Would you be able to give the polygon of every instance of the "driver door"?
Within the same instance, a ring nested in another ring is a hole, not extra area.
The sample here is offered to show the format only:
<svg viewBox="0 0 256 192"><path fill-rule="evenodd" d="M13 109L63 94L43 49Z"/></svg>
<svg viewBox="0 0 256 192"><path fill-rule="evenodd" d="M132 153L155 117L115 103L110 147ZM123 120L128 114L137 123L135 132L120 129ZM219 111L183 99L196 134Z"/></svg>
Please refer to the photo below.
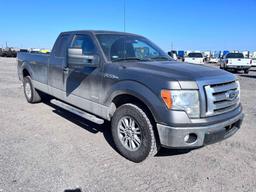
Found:
<svg viewBox="0 0 256 192"><path fill-rule="evenodd" d="M86 64L83 65L81 64L78 65L70 64L68 59L66 68L64 70L64 75L65 83L64 81L65 93L65 100L72 104L85 110L90 110L94 104L99 102L99 91L101 88L101 84L102 76L100 64L98 66ZM82 54L85 56L92 57L99 55L96 47L94 42L92 38L89 34L78 34L80 35L75 35L71 44L71 48L82 50Z"/></svg>

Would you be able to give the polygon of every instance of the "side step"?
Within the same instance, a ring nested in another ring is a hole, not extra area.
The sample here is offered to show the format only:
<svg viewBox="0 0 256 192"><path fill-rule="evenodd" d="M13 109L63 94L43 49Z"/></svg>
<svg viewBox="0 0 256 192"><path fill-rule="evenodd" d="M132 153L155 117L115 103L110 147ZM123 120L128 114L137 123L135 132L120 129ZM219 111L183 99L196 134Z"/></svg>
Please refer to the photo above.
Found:
<svg viewBox="0 0 256 192"><path fill-rule="evenodd" d="M52 99L51 102L53 104L68 111L81 117L93 122L97 124L103 124L104 122L104 120L97 117L93 115L79 109L65 103L55 99Z"/></svg>

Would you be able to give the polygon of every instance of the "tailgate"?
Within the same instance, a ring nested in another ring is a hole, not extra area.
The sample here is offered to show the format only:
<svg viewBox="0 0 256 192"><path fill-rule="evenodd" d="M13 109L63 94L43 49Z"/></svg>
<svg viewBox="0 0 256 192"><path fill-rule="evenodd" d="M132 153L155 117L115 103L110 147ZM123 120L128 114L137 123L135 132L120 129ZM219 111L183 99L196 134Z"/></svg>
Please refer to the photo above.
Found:
<svg viewBox="0 0 256 192"><path fill-rule="evenodd" d="M245 66L252 65L250 63L250 59L239 58L236 58L232 59L228 59L228 64L233 65L241 66Z"/></svg>

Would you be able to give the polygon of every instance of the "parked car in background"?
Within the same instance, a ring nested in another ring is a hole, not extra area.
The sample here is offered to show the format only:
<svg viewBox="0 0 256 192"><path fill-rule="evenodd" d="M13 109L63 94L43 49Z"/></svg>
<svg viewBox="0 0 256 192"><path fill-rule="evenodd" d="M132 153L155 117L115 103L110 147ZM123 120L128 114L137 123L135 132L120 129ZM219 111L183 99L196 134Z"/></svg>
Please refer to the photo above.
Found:
<svg viewBox="0 0 256 192"><path fill-rule="evenodd" d="M178 58L177 55L177 51L173 50L169 52L168 51L168 55L171 57L175 60L179 59Z"/></svg>
<svg viewBox="0 0 256 192"><path fill-rule="evenodd" d="M214 51L209 60L209 63L219 63L221 56L221 51Z"/></svg>
<svg viewBox="0 0 256 192"><path fill-rule="evenodd" d="M205 62L209 62L211 57L212 56L211 51L203 51L202 54L203 54L204 60Z"/></svg>
<svg viewBox="0 0 256 192"><path fill-rule="evenodd" d="M184 61L189 63L200 64L204 64L204 60L205 61L202 53L196 52L191 52L185 57Z"/></svg>
<svg viewBox="0 0 256 192"><path fill-rule="evenodd" d="M31 53L37 54L40 53L40 49L38 48L30 48L29 51Z"/></svg>
<svg viewBox="0 0 256 192"><path fill-rule="evenodd" d="M250 66L255 67L256 67L256 58L252 58L252 65Z"/></svg>
<svg viewBox="0 0 256 192"><path fill-rule="evenodd" d="M181 50L180 50L177 52L178 60L183 61L184 61L185 53L185 51Z"/></svg>
<svg viewBox="0 0 256 192"><path fill-rule="evenodd" d="M252 67L256 67L256 51L252 53Z"/></svg>
<svg viewBox="0 0 256 192"><path fill-rule="evenodd" d="M75 31L61 33L56 42L50 54L44 54L18 53L18 74L23 83L25 97L29 103L36 103L45 98L43 92L55 98L51 102L55 105L101 125L104 121L111 121L111 128L106 127L112 134L113 140L119 152L128 159L135 162L140 162L151 156L155 155L161 146L175 148L195 148L220 141L233 135L239 130L244 116L241 108L239 82L235 76L225 71L210 67L174 61L163 51L153 43L144 37L130 33L103 31Z"/></svg>
<svg viewBox="0 0 256 192"><path fill-rule="evenodd" d="M250 54L250 52L248 51L243 51L242 53L244 56L244 58L249 58Z"/></svg>
<svg viewBox="0 0 256 192"><path fill-rule="evenodd" d="M15 49L10 47L6 47L8 48L3 48L1 51L1 57L16 57L17 55L17 53Z"/></svg>
<svg viewBox="0 0 256 192"><path fill-rule="evenodd" d="M221 61L220 66L220 68L226 70L231 69L236 71L240 71L243 70L245 74L249 73L249 70L252 64L252 60L248 58L244 58L244 55L241 53L229 53L225 55Z"/></svg>
<svg viewBox="0 0 256 192"><path fill-rule="evenodd" d="M224 50L221 54L221 58L222 58L230 52L228 50Z"/></svg>
<svg viewBox="0 0 256 192"><path fill-rule="evenodd" d="M40 51L40 53L49 54L50 52L50 50L46 49L40 49L39 53Z"/></svg>
<svg viewBox="0 0 256 192"><path fill-rule="evenodd" d="M26 49L20 49L19 52L28 52L28 50Z"/></svg>

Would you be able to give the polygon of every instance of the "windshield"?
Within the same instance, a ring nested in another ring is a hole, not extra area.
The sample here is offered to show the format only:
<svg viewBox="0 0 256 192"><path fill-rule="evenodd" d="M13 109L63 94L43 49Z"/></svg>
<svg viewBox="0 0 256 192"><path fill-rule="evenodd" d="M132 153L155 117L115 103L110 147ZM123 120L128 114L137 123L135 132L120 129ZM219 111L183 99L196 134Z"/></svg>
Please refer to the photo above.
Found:
<svg viewBox="0 0 256 192"><path fill-rule="evenodd" d="M244 55L241 53L228 53L226 56L226 58L244 58Z"/></svg>
<svg viewBox="0 0 256 192"><path fill-rule="evenodd" d="M164 60L171 60L171 58L163 51L155 45L145 38L139 36L114 34L98 34L96 36L105 55L108 60L113 62L118 61L138 61L136 60L143 61Z"/></svg>
<svg viewBox="0 0 256 192"><path fill-rule="evenodd" d="M202 58L203 57L201 53L190 53L189 52L188 57L197 58Z"/></svg>

